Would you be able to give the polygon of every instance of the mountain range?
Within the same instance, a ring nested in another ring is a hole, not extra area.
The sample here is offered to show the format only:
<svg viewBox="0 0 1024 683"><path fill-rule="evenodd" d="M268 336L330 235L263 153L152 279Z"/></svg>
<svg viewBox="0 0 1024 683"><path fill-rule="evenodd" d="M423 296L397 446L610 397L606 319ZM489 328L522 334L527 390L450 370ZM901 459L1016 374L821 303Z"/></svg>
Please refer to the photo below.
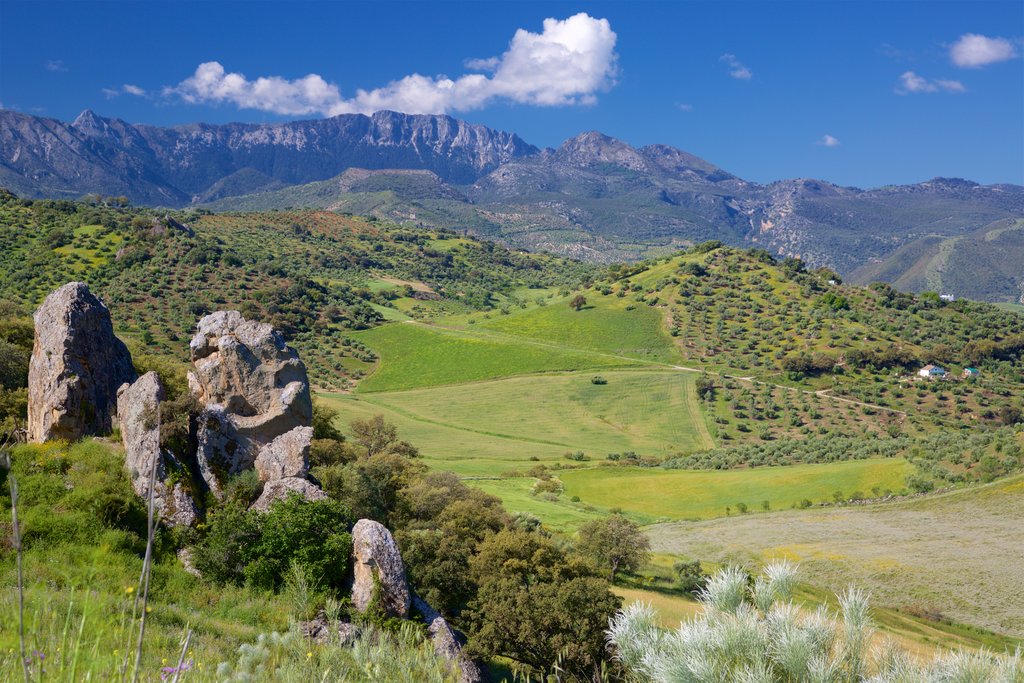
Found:
<svg viewBox="0 0 1024 683"><path fill-rule="evenodd" d="M553 150L534 147L516 135L438 115L409 115L392 112L270 124L193 125L170 127L135 125L86 111L71 123L5 110L0 111L0 185L24 196L76 198L88 193L126 196L135 203L171 207L201 206L217 210L262 210L303 206L327 208L427 226L455 228L520 247L599 261L636 260L709 239L763 247L777 255L797 256L814 265L829 266L853 281L887 280L915 290L930 289L981 300L1014 301L1024 295L1024 188L1010 183L984 186L964 179L937 178L922 183L862 190L813 179L792 179L763 184L747 181L689 153L662 144L637 148L597 132L582 133Z"/></svg>

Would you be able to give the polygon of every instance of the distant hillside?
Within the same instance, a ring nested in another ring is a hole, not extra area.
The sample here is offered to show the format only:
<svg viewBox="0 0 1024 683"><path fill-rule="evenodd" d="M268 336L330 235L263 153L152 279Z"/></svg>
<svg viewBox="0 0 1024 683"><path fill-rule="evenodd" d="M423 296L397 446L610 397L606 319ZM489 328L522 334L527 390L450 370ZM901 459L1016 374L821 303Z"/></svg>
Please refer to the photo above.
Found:
<svg viewBox="0 0 1024 683"><path fill-rule="evenodd" d="M884 259L862 266L850 274L850 279L855 282L887 281L901 289L913 291L930 290L983 301L1024 302L1024 220L1007 219L993 223L967 235L952 237L935 235L923 237L902 247Z"/></svg>
<svg viewBox="0 0 1024 683"><path fill-rule="evenodd" d="M955 294L1008 302L1020 297L1020 281L1004 264L1024 247L1022 231L1007 230L996 240L969 237L991 225L1024 219L1024 187L1009 185L982 186L966 180L937 178L920 184L860 190L811 179L782 180L765 185L749 182L689 153L660 144L637 148L594 131L577 135L555 149L540 150L511 134L441 116L412 116L390 112L275 124L190 125L169 128L135 125L85 112L71 123L0 110L0 184L31 197L79 197L87 193L125 196L136 203L177 207L200 205L217 210L263 210L287 208L326 208L431 229L448 228L497 239L514 246L601 262L644 259L709 239L764 247L776 255L798 256L813 265L825 265L863 281L877 276L916 290L941 285ZM958 249L943 248L960 256L942 261L949 277L936 281L934 268L917 263L942 241L967 239ZM983 284L975 282L967 265L996 273ZM915 274L923 269L934 275L924 281Z"/></svg>

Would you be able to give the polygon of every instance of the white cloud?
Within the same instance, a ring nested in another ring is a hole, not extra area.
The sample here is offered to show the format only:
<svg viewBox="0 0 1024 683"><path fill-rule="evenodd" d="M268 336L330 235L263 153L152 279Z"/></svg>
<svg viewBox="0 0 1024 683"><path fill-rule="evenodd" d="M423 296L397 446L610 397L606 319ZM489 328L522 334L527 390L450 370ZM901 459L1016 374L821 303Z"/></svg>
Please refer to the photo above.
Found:
<svg viewBox="0 0 1024 683"><path fill-rule="evenodd" d="M720 61L725 62L730 68L729 75L735 79L748 80L752 78L753 74L749 68L739 61L735 55L730 53L726 53L720 56Z"/></svg>
<svg viewBox="0 0 1024 683"><path fill-rule="evenodd" d="M677 106L682 112L689 113L694 110L694 106L692 104L684 103Z"/></svg>
<svg viewBox="0 0 1024 683"><path fill-rule="evenodd" d="M124 84L118 88L104 88L100 91L109 99L123 95L130 95L140 97L146 97L148 94L146 90L134 84Z"/></svg>
<svg viewBox="0 0 1024 683"><path fill-rule="evenodd" d="M499 57L492 57L486 58L469 59L465 60L464 65L466 68L472 71L479 71L492 72L496 69L500 62Z"/></svg>
<svg viewBox="0 0 1024 683"><path fill-rule="evenodd" d="M990 64L1010 60L1017 56L1016 48L1008 39L996 37L992 38L978 34L968 33L961 36L950 48L950 59L957 66L967 68L976 68Z"/></svg>
<svg viewBox="0 0 1024 683"><path fill-rule="evenodd" d="M545 19L541 34L518 29L501 57L469 60L466 65L472 70L487 70L491 75L476 73L463 75L453 80L445 76L431 77L415 73L373 90L357 90L353 97L343 98L337 86L314 73L294 81L274 76L250 80L241 73L228 73L220 63L213 61L201 64L193 75L177 85L164 90L164 95L177 96L189 103L229 103L241 108L254 109L288 115L368 113L386 109L410 113L433 113L477 109L497 100L541 106L587 105L596 102L596 95L614 85L617 70L616 37L608 21L581 13L564 20Z"/></svg>
<svg viewBox="0 0 1024 683"><path fill-rule="evenodd" d="M818 140L817 144L821 146L828 147L837 147L841 144L839 140L835 137L829 134L825 134Z"/></svg>
<svg viewBox="0 0 1024 683"><path fill-rule="evenodd" d="M67 72L68 70L63 61L64 60L49 60L44 63L44 68L49 71L54 72Z"/></svg>
<svg viewBox="0 0 1024 683"><path fill-rule="evenodd" d="M960 81L944 79L928 79L919 75L912 71L902 73L894 92L901 95L921 93L934 93L938 92L961 93L966 92L966 88Z"/></svg>

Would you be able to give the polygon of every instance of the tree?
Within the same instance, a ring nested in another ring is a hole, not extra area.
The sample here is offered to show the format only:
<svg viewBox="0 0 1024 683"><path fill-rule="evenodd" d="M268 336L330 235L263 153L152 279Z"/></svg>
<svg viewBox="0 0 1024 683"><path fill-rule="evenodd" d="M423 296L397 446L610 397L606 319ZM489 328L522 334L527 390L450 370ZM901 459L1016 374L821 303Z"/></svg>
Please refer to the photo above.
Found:
<svg viewBox="0 0 1024 683"><path fill-rule="evenodd" d="M638 525L621 514L614 514L604 518L588 522L580 528L577 550L583 555L608 571L609 581L614 582L619 571L633 572L639 569L649 558L650 544Z"/></svg>
<svg viewBox="0 0 1024 683"><path fill-rule="evenodd" d="M587 303L586 298L581 294L577 294L569 303L570 307L577 311L581 310Z"/></svg>
<svg viewBox="0 0 1024 683"><path fill-rule="evenodd" d="M480 544L478 553L469 563L471 574L479 585L478 595L470 604L466 617L470 632L470 652L478 656L505 656L525 666L530 673L546 672L556 664L569 675L584 680L594 679L604 659L605 647L603 631L621 600L608 590L608 583L597 576L589 563L566 555L549 539L536 533L507 529L491 535Z"/></svg>
<svg viewBox="0 0 1024 683"><path fill-rule="evenodd" d="M392 424L385 421L383 415L377 415L372 418L353 420L350 425L354 441L366 450L366 456L369 457L386 451L388 447L397 442L397 428Z"/></svg>
<svg viewBox="0 0 1024 683"><path fill-rule="evenodd" d="M320 400L314 400L312 406L312 417L313 439L328 439L341 442L345 440L344 435L335 427L335 422L339 415L339 411L327 405Z"/></svg>

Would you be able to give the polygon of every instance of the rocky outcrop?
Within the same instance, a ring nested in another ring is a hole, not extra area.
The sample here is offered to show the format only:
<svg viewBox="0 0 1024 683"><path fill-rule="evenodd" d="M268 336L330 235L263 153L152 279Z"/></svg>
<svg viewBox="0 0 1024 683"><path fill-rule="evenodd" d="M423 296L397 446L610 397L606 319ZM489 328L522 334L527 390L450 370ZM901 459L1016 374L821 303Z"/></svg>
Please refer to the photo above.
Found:
<svg viewBox="0 0 1024 683"><path fill-rule="evenodd" d="M160 446L160 404L164 399L164 391L156 372L149 372L131 384L122 385L117 394L117 413L125 454L125 465L137 495L148 499L152 467L156 467L153 491L154 506L165 523L171 526L189 526L198 520L199 512L186 484L189 480L189 472L169 453L162 452ZM171 473L177 475L177 481L172 481Z"/></svg>
<svg viewBox="0 0 1024 683"><path fill-rule="evenodd" d="M463 641L458 634L448 623L440 613L418 596L414 594L412 598L412 606L419 612L427 626L436 654L459 667L460 683L480 683L483 679L483 673L479 666L468 657L463 650Z"/></svg>
<svg viewBox="0 0 1024 683"><path fill-rule="evenodd" d="M28 439L34 443L55 439L75 440L85 435L104 434L111 430L119 386L136 379L129 350L114 334L109 311L83 282L71 282L51 293L35 313L35 340L29 368Z"/></svg>
<svg viewBox="0 0 1024 683"><path fill-rule="evenodd" d="M313 432L312 427L297 427L279 436L261 448L255 459L255 468L261 480L265 482L288 478L304 478L309 472L309 454Z"/></svg>
<svg viewBox="0 0 1024 683"><path fill-rule="evenodd" d="M268 324L245 320L237 311L222 311L206 316L199 322L197 332L189 344L193 368L189 375L189 386L197 401L206 408L196 420L197 456L203 476L212 491L218 495L226 477L253 467L261 451L280 437L299 427L309 427L312 417L312 406L306 369L296 352L285 344L283 337ZM264 461L268 475L276 473L277 477L305 475L304 467L294 467L295 462L304 458L300 442L303 432L290 437L269 451Z"/></svg>
<svg viewBox="0 0 1024 683"><path fill-rule="evenodd" d="M403 561L396 543L387 528L374 520L360 519L352 530L354 580L351 595L353 604L360 612L364 612L374 603L385 614L392 617L408 618L411 598Z"/></svg>
<svg viewBox="0 0 1024 683"><path fill-rule="evenodd" d="M326 500L327 496L321 488L308 480L299 478L285 478L266 483L259 498L251 505L250 509L265 513L274 502L285 499L292 493L296 493L309 501Z"/></svg>

